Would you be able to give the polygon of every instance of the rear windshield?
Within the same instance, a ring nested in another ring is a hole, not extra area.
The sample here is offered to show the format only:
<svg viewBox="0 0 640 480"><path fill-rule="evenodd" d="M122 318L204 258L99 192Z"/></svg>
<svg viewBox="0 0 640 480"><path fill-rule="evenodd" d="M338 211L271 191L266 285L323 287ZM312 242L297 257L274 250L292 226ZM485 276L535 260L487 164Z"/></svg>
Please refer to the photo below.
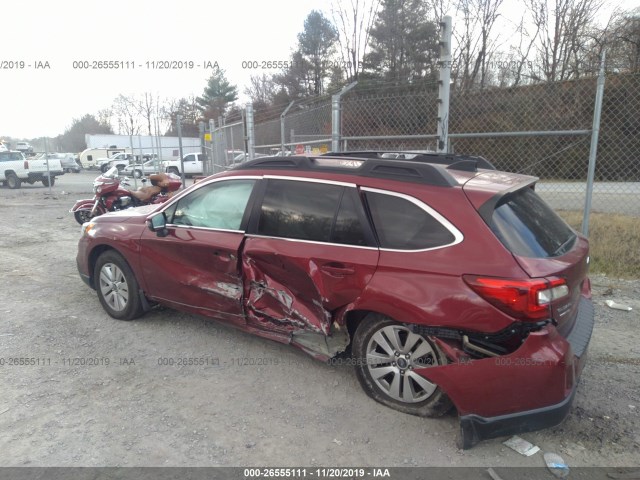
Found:
<svg viewBox="0 0 640 480"><path fill-rule="evenodd" d="M500 240L513 254L524 257L543 258L559 256L570 250L575 242L576 234L531 188L526 188L513 194L507 195L497 206L492 216L491 227L493 231Z"/></svg>

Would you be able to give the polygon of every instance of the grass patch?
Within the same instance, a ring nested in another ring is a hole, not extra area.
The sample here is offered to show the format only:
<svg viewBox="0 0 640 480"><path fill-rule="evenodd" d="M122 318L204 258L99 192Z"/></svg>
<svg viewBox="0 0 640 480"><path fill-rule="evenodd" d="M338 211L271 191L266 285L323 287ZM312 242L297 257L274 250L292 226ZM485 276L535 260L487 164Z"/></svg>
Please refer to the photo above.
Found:
<svg viewBox="0 0 640 480"><path fill-rule="evenodd" d="M636 279L640 278L640 218L617 214L592 213L590 217L589 230L590 252L591 260L590 271L620 278L629 278ZM559 215L575 229L581 232L582 212L570 211L558 211Z"/></svg>

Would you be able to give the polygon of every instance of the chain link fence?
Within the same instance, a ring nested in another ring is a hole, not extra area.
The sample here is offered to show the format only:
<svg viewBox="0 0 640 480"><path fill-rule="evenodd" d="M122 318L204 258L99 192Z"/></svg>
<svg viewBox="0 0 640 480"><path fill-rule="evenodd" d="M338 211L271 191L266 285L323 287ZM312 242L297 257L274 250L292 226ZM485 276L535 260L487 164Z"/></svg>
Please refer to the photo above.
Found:
<svg viewBox="0 0 640 480"><path fill-rule="evenodd" d="M597 78L521 86L513 88L489 88L467 92L451 91L448 119L448 143L450 152L483 156L499 169L540 177L537 190L556 210L585 210L591 142L594 128L600 129L590 211L640 216L640 74L610 74L605 79L601 115L595 115ZM207 145L213 155L215 171L227 168L235 163L264 155L317 154L332 150L410 150L435 151L438 144L438 83L419 86L356 87L336 95L296 101L251 126L244 119L212 129L212 141Z"/></svg>

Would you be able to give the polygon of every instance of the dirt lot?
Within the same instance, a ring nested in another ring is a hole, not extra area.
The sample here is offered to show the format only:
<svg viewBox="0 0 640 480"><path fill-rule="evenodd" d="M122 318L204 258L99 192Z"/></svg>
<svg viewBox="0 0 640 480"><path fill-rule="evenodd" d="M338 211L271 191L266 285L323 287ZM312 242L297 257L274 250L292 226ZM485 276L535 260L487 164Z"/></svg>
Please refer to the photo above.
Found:
<svg viewBox="0 0 640 480"><path fill-rule="evenodd" d="M0 189L0 283L3 294L0 320L0 466L240 466L251 465L298 466L542 466L542 453L525 458L504 446L501 439L482 442L468 452L455 448L456 415L436 420L424 420L398 413L370 400L361 389L351 368L321 364L295 349L245 334L205 319L160 308L133 322L118 322L105 315L96 296L78 277L75 264L76 244L81 229L68 212L75 199L88 196L95 173L87 172L60 177L50 196L46 187L25 185L21 190ZM593 276L597 320L588 361L570 418L557 428L521 435L544 450L561 454L570 466L640 466L640 280L625 281ZM634 307L631 313L608 308L604 303L608 298ZM21 357L37 365L18 365Z"/></svg>

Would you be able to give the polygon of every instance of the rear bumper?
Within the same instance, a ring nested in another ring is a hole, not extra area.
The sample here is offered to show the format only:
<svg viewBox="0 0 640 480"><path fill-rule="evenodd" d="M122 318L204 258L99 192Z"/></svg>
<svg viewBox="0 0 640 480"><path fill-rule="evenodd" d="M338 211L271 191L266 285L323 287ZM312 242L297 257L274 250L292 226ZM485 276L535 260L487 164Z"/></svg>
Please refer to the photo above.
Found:
<svg viewBox="0 0 640 480"><path fill-rule="evenodd" d="M440 386L448 395L457 408L460 418L460 447L469 448L481 440L547 428L561 423L569 412L576 393L578 379L586 361L586 355L594 324L594 309L590 299L582 296L577 318L573 328L567 338L562 337L553 326L549 326L528 336L517 351L507 355L416 370L421 375Z"/></svg>
<svg viewBox="0 0 640 480"><path fill-rule="evenodd" d="M558 404L527 411L487 418L477 415L471 414L460 417L460 446L465 449L470 448L481 440L494 438L533 431L555 426L561 423L570 411L577 388L575 384L570 394Z"/></svg>

